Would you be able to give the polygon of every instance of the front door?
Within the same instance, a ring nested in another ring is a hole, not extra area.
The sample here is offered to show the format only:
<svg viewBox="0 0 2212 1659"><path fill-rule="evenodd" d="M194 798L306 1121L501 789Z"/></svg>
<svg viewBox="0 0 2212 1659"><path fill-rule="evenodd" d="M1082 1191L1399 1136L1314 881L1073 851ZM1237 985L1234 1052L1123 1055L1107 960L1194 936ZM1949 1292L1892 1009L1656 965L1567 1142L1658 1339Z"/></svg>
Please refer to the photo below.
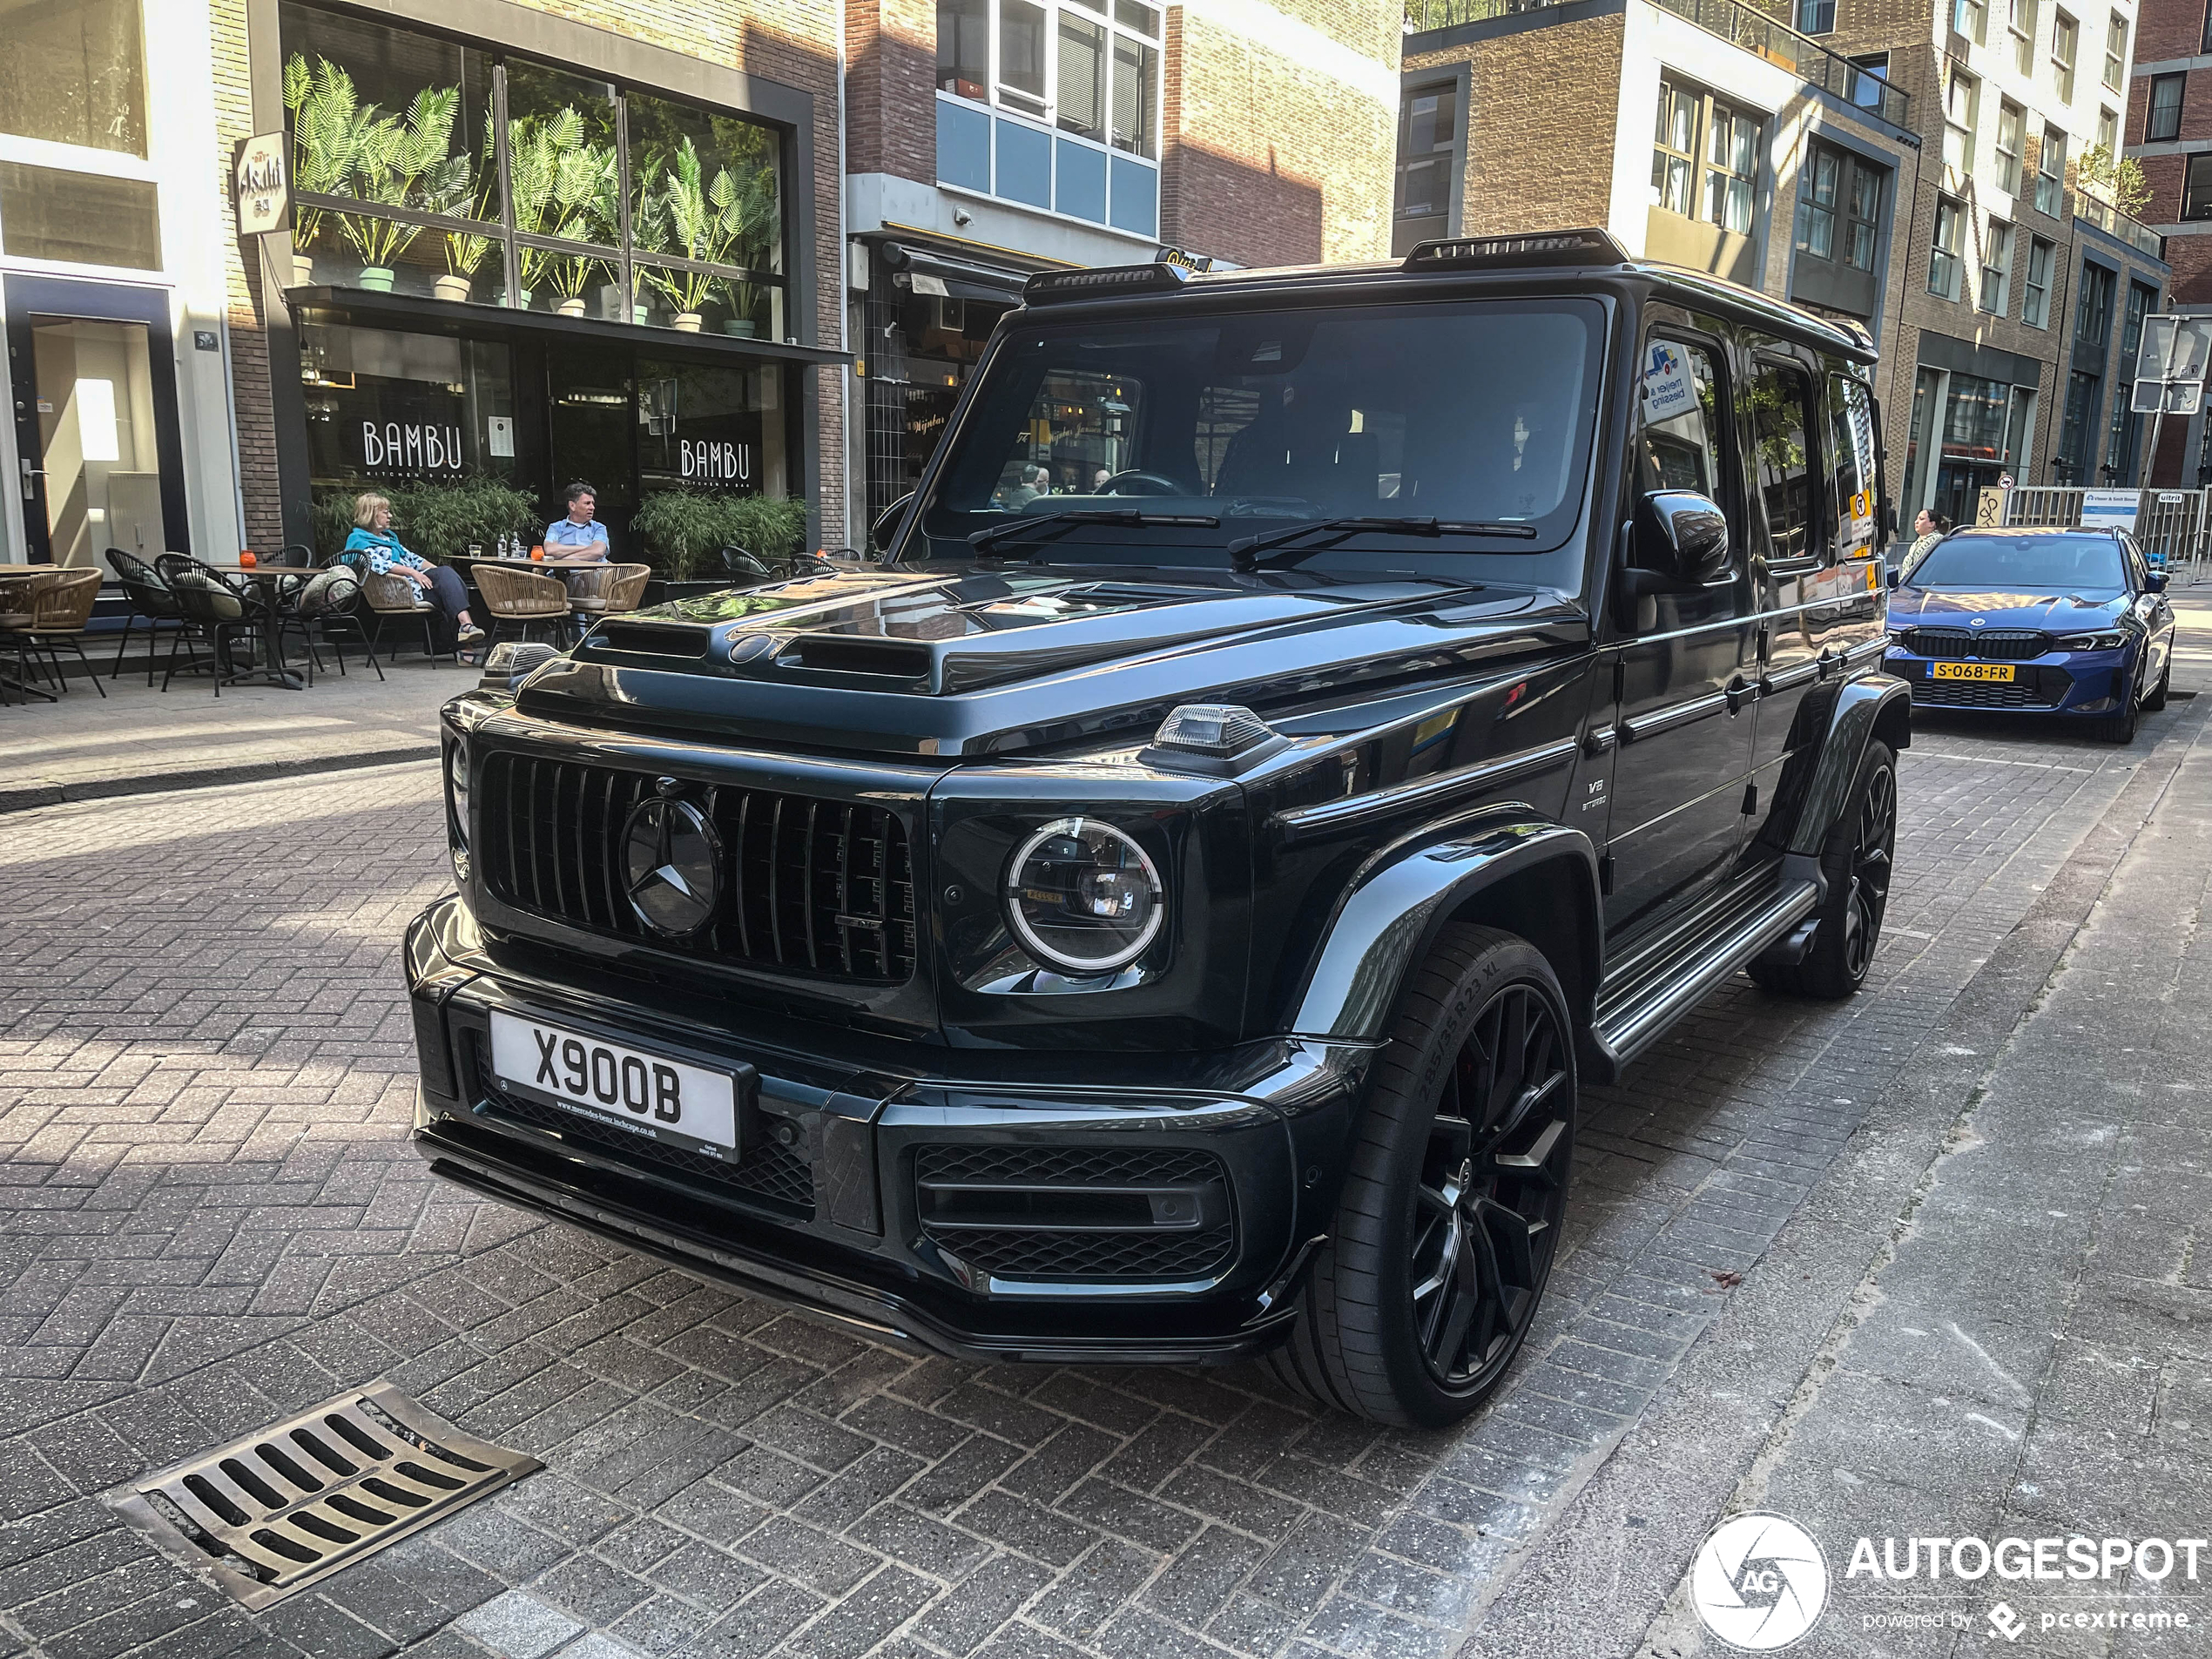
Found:
<svg viewBox="0 0 2212 1659"><path fill-rule="evenodd" d="M1730 520L1733 563L1727 577L1695 591L1657 595L1633 618L1616 608L1614 626L1623 634L1617 648L1615 727L1621 743L1611 787L1608 847L1614 875L1605 920L1609 939L1621 940L1721 879L1740 843L1753 724L1750 688L1757 673L1757 644L1731 415L1734 391L1721 344L1687 331L1652 335L1642 357L1636 489L1693 490L1720 503Z"/></svg>
<svg viewBox="0 0 2212 1659"><path fill-rule="evenodd" d="M9 375L21 475L24 543L29 562L108 570L106 550L117 548L150 562L165 551L188 551L174 371L165 296L152 289L10 276L7 280Z"/></svg>

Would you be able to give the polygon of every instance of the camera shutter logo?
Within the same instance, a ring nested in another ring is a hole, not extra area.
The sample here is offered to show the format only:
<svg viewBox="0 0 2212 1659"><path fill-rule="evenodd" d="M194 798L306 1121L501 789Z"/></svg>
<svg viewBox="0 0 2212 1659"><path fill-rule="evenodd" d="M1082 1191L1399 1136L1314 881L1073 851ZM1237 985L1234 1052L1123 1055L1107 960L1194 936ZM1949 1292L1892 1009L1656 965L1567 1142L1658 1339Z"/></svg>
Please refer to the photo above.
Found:
<svg viewBox="0 0 2212 1659"><path fill-rule="evenodd" d="M708 923L716 909L720 882L721 846L712 824L689 802L657 796L644 800L631 814L623 831L624 873L630 905L641 921L656 932L673 938L692 934Z"/></svg>
<svg viewBox="0 0 2212 1659"><path fill-rule="evenodd" d="M1780 1649L1802 1638L1818 1620L1827 1603L1830 1583L1828 1563L1816 1541L1797 1523L1779 1515L1754 1512L1730 1517L1716 1527L1701 1544L1692 1562L1689 1588L1690 1602L1707 1630L1727 1645L1754 1653Z"/></svg>

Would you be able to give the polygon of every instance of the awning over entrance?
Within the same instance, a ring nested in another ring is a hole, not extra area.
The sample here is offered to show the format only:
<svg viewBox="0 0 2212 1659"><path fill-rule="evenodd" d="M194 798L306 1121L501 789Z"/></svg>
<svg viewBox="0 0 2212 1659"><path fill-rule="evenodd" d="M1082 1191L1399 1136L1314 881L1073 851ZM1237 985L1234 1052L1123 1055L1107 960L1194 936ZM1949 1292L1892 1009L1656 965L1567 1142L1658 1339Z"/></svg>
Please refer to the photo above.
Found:
<svg viewBox="0 0 2212 1659"><path fill-rule="evenodd" d="M946 297L974 300L1001 305L1017 304L1029 272L990 266L897 242L887 242L881 248L883 261L891 270L942 286L925 288L923 281L914 282L915 292L941 293Z"/></svg>
<svg viewBox="0 0 2212 1659"><path fill-rule="evenodd" d="M329 286L314 286L287 289L286 297L292 308L329 311L342 320L374 327L399 327L415 334L464 334L472 338L598 342L658 352L699 353L758 362L765 360L817 365L843 365L853 361L850 352L744 337L644 327L588 317L566 317L554 314Z"/></svg>

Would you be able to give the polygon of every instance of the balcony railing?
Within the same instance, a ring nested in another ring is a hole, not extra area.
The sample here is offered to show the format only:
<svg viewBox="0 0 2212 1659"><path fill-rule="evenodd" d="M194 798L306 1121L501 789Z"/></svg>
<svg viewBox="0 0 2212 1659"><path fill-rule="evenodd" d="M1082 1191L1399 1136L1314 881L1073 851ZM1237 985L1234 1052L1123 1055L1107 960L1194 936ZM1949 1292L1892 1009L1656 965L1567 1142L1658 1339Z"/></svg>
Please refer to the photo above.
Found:
<svg viewBox="0 0 2212 1659"><path fill-rule="evenodd" d="M1717 37L1777 64L1809 84L1822 89L1876 115L1896 127L1910 130L1910 97L1880 76L1865 70L1741 0L1653 0L1656 3ZM1405 25L1408 33L1441 29L1541 10L1568 0L1406 0Z"/></svg>
<svg viewBox="0 0 2212 1659"><path fill-rule="evenodd" d="M2074 215L2153 258L2165 260L2165 238L2149 226L2098 198L2081 191L2072 192Z"/></svg>

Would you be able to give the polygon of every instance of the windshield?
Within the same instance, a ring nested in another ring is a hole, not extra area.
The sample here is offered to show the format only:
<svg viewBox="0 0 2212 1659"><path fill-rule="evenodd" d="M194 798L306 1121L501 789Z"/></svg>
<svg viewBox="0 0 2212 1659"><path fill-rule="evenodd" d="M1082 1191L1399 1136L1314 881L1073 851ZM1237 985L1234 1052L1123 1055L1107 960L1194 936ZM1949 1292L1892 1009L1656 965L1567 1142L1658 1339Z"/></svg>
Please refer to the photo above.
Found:
<svg viewBox="0 0 2212 1659"><path fill-rule="evenodd" d="M1013 516L1116 509L1218 521L1217 525L1060 526L1029 544L1016 536L998 542L1000 552L1072 560L1223 564L1228 543L1326 518L1420 518L1445 523L1438 537L1365 529L1298 562L1303 569L1426 570L1474 556L1511 581L1535 580L1529 557L1562 545L1580 518L1599 384L1603 313L1595 300L1564 299L1284 311L1211 319L1174 316L1068 326L1020 322L1001 345L959 431L922 524L932 537L960 538Z"/></svg>
<svg viewBox="0 0 2212 1659"><path fill-rule="evenodd" d="M1904 577L1915 586L1963 589L2088 590L2121 589L2125 584L2120 548L2110 537L2059 535L2025 536L1952 536L1937 543Z"/></svg>

